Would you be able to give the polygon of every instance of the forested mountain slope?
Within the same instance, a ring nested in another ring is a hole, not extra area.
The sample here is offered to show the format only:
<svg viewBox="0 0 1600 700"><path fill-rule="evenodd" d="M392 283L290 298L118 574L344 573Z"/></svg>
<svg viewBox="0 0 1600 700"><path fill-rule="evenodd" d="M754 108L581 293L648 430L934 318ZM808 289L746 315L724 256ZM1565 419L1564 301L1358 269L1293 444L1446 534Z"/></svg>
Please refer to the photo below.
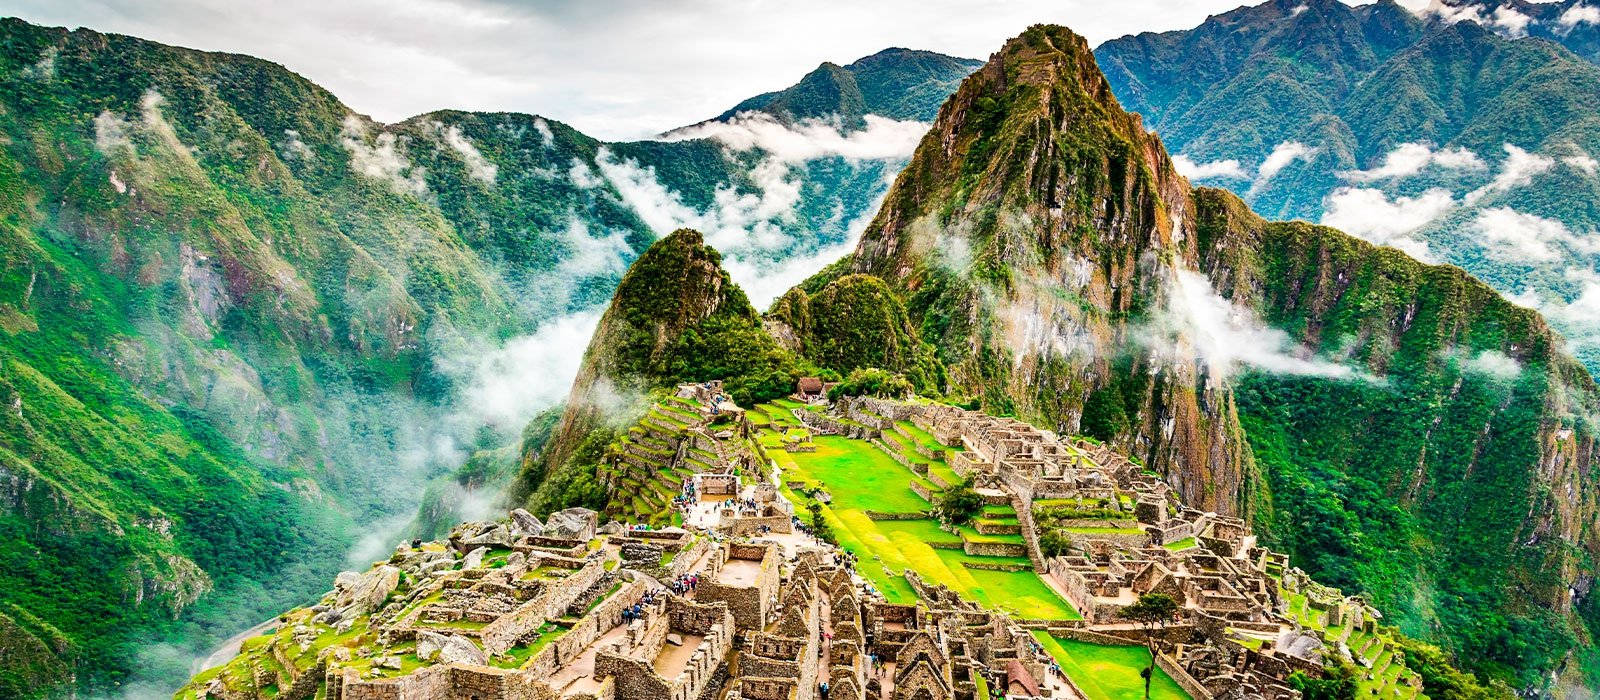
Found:
<svg viewBox="0 0 1600 700"><path fill-rule="evenodd" d="M1192 504L1251 517L1266 539L1295 553L1296 563L1336 584L1361 589L1402 629L1441 641L1470 667L1524 685L1537 685L1575 643L1587 641L1596 521L1594 383L1537 313L1512 304L1456 267L1430 266L1321 226L1263 222L1230 193L1191 189L1138 117L1122 110L1082 39L1058 27L1036 27L1011 42L952 96L851 257L806 284L809 289L850 272L878 276L904 299L913 323L950 369L952 392L980 397L985 406L1113 441L1164 474Z"/></svg>
<svg viewBox="0 0 1600 700"><path fill-rule="evenodd" d="M633 258L682 219L712 224L752 279L763 279L790 254L840 244L904 156L889 151L780 154L711 134L611 145L535 115L439 111L391 125L374 124L313 83L274 64L245 56L191 51L124 36L42 27L0 20L0 207L0 394L6 406L0 438L0 625L24 637L0 663L0 696L48 695L182 675L186 654L310 594L338 567L385 549L406 531L428 478L449 474L478 449L475 469L516 441L526 401L491 415L483 405L497 371L545 327L604 302ZM903 63L893 52L876 58L874 98L903 115L943 98L927 86L958 79L971 67L915 52ZM903 133L922 128L914 122L892 122ZM456 497L456 507L492 497ZM855 116L885 119L870 107Z"/></svg>
<svg viewBox="0 0 1600 700"><path fill-rule="evenodd" d="M1600 119L1592 98L1600 88L1600 67L1554 41L1580 51L1595 29L1581 3L1459 3L1413 14L1390 0L1355 7L1334 0L1274 1L1217 15L1191 30L1132 36L1106 42L1095 53L1121 103L1143 116L1179 158L1180 170L1203 183L1230 188L1265 215L1327 223L1375 243L1397 247L1425 260L1457 264L1527 306L1540 309L1572 342L1573 351L1595 370L1600 332L1589 309L1600 293L1596 276L1600 183L1593 154L1600 150ZM1508 14L1518 8L1541 20L1523 22Z"/></svg>

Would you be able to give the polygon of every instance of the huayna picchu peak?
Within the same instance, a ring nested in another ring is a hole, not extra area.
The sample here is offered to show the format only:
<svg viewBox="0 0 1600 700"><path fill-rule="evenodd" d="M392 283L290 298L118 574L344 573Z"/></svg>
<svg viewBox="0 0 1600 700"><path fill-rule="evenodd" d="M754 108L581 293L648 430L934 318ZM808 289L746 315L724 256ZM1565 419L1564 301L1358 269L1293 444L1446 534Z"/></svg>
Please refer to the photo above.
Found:
<svg viewBox="0 0 1600 700"><path fill-rule="evenodd" d="M263 59L0 18L0 488L0 699L221 700L1567 700L1600 688L1600 600L1593 592L1600 546L1600 388L1592 378L1600 281L1588 216L1595 180L1592 40L1600 12L1581 3L1266 1L1172 32L1184 14L1098 6L1082 27L1092 37L1151 30L1098 45L1062 26L1026 23L1081 10L1082 0L1043 11L1030 0L956 13L936 2L885 24L823 4L563 8L432 0L366 18L358 45L312 49L275 4L251 10L272 48ZM196 0L205 22L130 4L125 13L193 44L226 48L243 11ZM331 10L295 20L306 32L353 21ZM372 89L400 69L418 86L412 95ZM30 17L91 20L95 12L66 6ZM919 34L938 47L987 61L900 47ZM339 75L339 98L308 77ZM473 110L414 107L418 96ZM759 74L782 65L793 85Z"/></svg>
<svg viewBox="0 0 1600 700"><path fill-rule="evenodd" d="M1035 27L1012 41L953 94L848 261L822 274L875 274L899 292L914 324L949 369L951 395L975 397L989 410L1039 421L1055 431L1104 439L1162 474L1188 504L1252 521L1263 540L1299 557L1309 573L1337 586L1360 589L1402 629L1439 642L1481 672L1518 668L1525 682L1558 666L1567 647L1588 638L1586 597L1597 547L1593 381L1536 312L1514 305L1455 267L1427 265L1322 226L1264 221L1225 190L1191 189L1139 118L1122 110L1082 39L1058 27Z"/></svg>

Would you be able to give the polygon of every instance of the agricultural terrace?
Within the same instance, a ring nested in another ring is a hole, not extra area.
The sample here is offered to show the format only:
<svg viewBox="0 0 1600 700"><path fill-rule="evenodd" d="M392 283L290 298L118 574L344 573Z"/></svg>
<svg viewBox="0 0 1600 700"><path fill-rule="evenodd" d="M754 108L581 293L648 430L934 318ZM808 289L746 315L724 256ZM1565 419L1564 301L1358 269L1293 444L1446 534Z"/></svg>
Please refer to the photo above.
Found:
<svg viewBox="0 0 1600 700"><path fill-rule="evenodd" d="M970 524L950 533L928 514L933 505L911 488L914 482L934 496L961 480L942 459L929 459L916 451L913 444L920 444L936 455L947 449L927 433L902 422L897 431L886 433L882 444L838 436L817 436L810 441L814 451L785 451L778 430L792 430L799 425L788 408L806 410L801 403L760 405L751 415L760 414L763 447L779 463L784 492L803 514L809 502L823 503L822 516L841 546L859 556L859 569L892 603L912 603L917 598L903 575L909 568L930 583L942 584L983 605L1022 619L1078 619L1079 615L1036 574L1027 556L987 556L964 553L963 541L1012 543L1023 555L1023 540L1020 534L983 534ZM1017 516L1010 506L988 505L979 521L1015 525ZM929 477L921 477L885 451L885 446L910 463L927 465Z"/></svg>
<svg viewBox="0 0 1600 700"><path fill-rule="evenodd" d="M1091 700L1140 700L1144 697L1142 671L1149 666L1151 656L1145 647L1137 645L1105 645L1069 639L1056 638L1043 631L1034 631L1033 636L1057 662L1068 677ZM1151 699L1156 700L1190 700L1190 696L1163 670L1157 666L1151 685Z"/></svg>

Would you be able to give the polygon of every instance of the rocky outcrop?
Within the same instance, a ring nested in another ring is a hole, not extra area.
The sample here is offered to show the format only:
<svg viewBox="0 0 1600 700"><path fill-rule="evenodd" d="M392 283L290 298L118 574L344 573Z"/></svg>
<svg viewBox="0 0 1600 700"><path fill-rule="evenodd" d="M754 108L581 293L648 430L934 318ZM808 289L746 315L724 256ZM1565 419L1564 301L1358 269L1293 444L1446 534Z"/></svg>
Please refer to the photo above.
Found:
<svg viewBox="0 0 1600 700"><path fill-rule="evenodd" d="M1592 579L1600 504L1590 470L1596 459L1591 417L1600 405L1595 385L1536 312L1514 306L1457 268L1430 266L1324 227L1263 221L1228 192L1192 189L1176 172L1161 142L1118 104L1083 40L1060 27L1034 27L1008 44L951 97L850 258L801 285L815 291L849 273L878 276L902 299L922 340L936 344L954 392L1067 433L1100 436L1162 474L1191 507L1254 519L1264 540L1283 547L1323 579L1368 593L1390 618L1419 629L1440 629L1435 638L1462 655L1496 658L1475 633L1441 624L1441 618L1485 620L1501 629L1551 629L1542 660L1504 659L1537 670L1578 637L1565 632Z"/></svg>
<svg viewBox="0 0 1600 700"><path fill-rule="evenodd" d="M1198 266L1190 192L1157 139L1117 105L1082 39L1058 27L1036 27L1009 43L952 96L848 262L848 271L881 277L904 298L923 339L937 345L955 389L982 397L987 405L1043 421L1066 433L1081 432L1087 403L1095 392L1116 392L1118 407L1131 415L1114 439L1169 476L1191 504L1229 514L1248 510L1241 491L1249 465L1229 388L1187 347L1142 348L1144 329L1133 321L1166 308L1178 271Z"/></svg>
<svg viewBox="0 0 1600 700"><path fill-rule="evenodd" d="M340 610L343 618L348 619L376 610L398 586L400 578L400 570L393 566L383 565L362 573L348 571L340 573L335 580L335 599L334 606Z"/></svg>

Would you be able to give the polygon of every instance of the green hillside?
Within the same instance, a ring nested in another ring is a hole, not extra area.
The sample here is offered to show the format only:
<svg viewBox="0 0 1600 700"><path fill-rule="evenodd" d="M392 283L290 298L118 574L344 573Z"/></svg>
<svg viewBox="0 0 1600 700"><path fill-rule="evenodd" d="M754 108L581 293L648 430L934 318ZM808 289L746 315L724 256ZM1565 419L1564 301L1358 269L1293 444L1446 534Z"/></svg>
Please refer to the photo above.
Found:
<svg viewBox="0 0 1600 700"><path fill-rule="evenodd" d="M778 240L736 250L754 276L785 258L837 244L880 194L896 160L828 157L773 164L762 149L737 151L708 139L609 144L535 115L438 111L386 126L354 113L329 92L275 64L245 56L191 51L124 36L42 27L0 19L0 258L0 390L6 405L0 437L0 603L28 652L0 656L0 696L98 693L149 681L159 686L187 673L187 657L291 604L308 599L339 569L383 553L410 528L432 529L505 484L520 461L516 428L487 425L467 400L475 362L506 343L609 298L628 263L674 224L634 195L655 186L689 215L738 221L725 202L766 195L775 174L799 193L761 222ZM969 65L918 54L878 59L865 114L928 114Z"/></svg>

